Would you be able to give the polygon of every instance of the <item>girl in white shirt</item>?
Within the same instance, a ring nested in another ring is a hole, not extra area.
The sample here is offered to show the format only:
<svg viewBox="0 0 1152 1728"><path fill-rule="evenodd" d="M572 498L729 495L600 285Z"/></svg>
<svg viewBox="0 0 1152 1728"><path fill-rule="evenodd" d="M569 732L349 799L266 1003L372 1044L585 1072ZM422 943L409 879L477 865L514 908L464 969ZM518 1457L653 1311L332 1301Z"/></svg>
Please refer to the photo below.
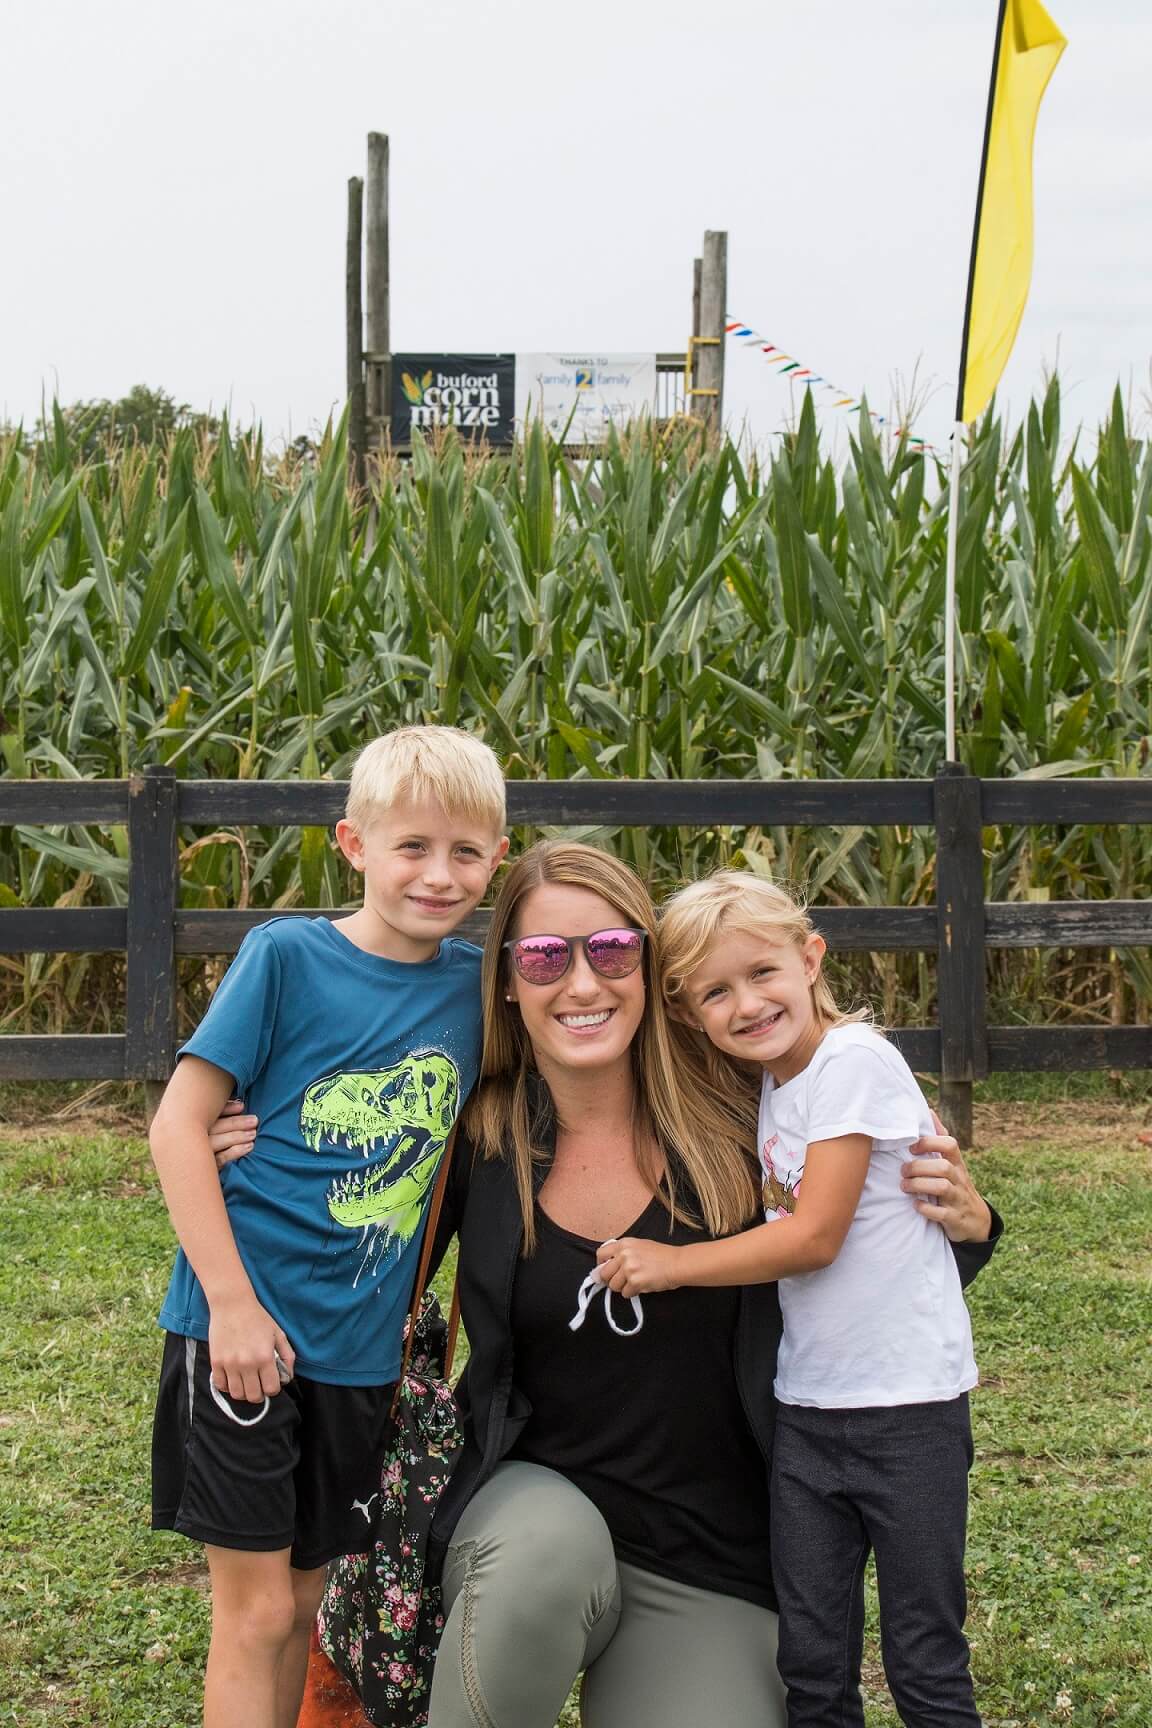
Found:
<svg viewBox="0 0 1152 1728"><path fill-rule="evenodd" d="M731 1285L779 1279L784 1328L775 1383L777 1410L771 1491L773 1574L780 1605L779 1669L788 1689L789 1728L864 1728L859 1685L863 1630L863 1572L869 1551L875 1552L885 1670L896 1706L906 1728L978 1728L965 1635L964 1543L971 1444L967 1393L977 1382L969 1319L953 1254L942 1229L910 1203L900 1183L910 1144L934 1129L928 1105L901 1054L860 1016L841 1013L820 973L825 946L803 908L777 887L747 873L722 872L671 897L661 924L661 983L675 1015L710 1041L697 1052L708 1082L745 1086L749 1063L763 1071L758 1134L766 1223L723 1241L678 1247L634 1239L605 1243L599 1256L604 1282L626 1296L690 1285Z"/></svg>

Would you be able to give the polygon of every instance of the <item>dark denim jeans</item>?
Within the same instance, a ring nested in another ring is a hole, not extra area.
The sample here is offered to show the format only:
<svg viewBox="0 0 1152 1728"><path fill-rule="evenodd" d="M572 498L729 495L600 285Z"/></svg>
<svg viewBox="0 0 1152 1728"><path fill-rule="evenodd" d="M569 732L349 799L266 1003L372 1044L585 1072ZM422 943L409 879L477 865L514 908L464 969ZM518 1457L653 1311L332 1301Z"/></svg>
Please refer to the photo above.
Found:
<svg viewBox="0 0 1152 1728"><path fill-rule="evenodd" d="M964 1564L968 1475L973 1452L967 1394L953 1401L886 1408L820 1410L778 1404L772 1479L773 1572L780 1606L779 1670L788 1691L788 1728L865 1728L859 1688L864 1616L863 1574L869 1551L875 1552L884 1666L896 1708L906 1728L980 1728L969 1669L969 1649L963 1630L966 1607Z"/></svg>

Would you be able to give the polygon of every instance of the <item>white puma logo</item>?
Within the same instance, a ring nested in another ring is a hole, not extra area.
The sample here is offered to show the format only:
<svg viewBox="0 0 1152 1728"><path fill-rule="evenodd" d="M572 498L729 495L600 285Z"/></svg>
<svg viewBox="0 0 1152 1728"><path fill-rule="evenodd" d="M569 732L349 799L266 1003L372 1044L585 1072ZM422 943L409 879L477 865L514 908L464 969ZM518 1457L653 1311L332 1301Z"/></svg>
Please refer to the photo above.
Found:
<svg viewBox="0 0 1152 1728"><path fill-rule="evenodd" d="M380 1497L378 1491L371 1496L367 1502L363 1502L358 1499L354 1499L351 1505L351 1510L357 1510L361 1511L365 1518L366 1522L370 1522L370 1515L369 1510L374 1500Z"/></svg>

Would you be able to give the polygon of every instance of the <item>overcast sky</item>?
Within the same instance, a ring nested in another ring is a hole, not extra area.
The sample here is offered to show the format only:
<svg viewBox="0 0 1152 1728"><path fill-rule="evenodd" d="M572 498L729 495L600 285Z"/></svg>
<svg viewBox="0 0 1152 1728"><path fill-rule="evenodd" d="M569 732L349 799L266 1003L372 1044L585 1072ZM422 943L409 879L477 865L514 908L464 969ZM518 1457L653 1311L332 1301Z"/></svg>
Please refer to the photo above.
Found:
<svg viewBox="0 0 1152 1728"><path fill-rule="evenodd" d="M706 226L729 230L729 309L812 367L882 409L914 375L934 390L917 429L941 440L949 427L997 0L691 0L196 0L44 0L5 8L0 107L6 244L0 283L0 417L33 419L43 391L66 400L120 394L140 381L286 435L314 428L342 398L346 178L362 171L368 130L391 134L394 348L618 351L682 348L690 326L691 264ZM1147 426L1152 327L1152 17L1146 0L1050 0L1069 43L1041 112L1036 158L1036 259L1032 294L1004 390L1017 412L1058 356L1071 417L1096 418L1118 378ZM764 440L789 416L790 391L755 354L729 349L728 419Z"/></svg>

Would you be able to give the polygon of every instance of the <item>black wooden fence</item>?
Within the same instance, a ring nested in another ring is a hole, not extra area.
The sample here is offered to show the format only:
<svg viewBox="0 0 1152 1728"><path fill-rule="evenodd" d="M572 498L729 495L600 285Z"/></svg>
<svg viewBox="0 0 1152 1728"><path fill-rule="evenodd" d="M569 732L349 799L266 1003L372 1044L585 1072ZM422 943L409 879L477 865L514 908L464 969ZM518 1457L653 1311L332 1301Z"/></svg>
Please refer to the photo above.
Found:
<svg viewBox="0 0 1152 1728"><path fill-rule="evenodd" d="M509 821L514 825L709 826L922 826L936 828L936 906L814 908L817 924L835 950L937 952L939 1025L893 1031L913 1067L940 1075L944 1110L965 1142L970 1138L972 1082L994 1071L1152 1068L1152 1026L987 1027L985 950L992 947L1134 947L1152 945L1152 900L984 903L982 828L993 825L1152 823L1152 780L981 780L948 765L933 780L829 782L683 781L515 781L508 784ZM234 953L246 931L274 914L267 911L196 910L179 906L177 829L197 825L331 825L342 815L346 788L335 782L178 781L168 768L151 768L127 781L0 781L0 824L128 824L130 865L126 908L0 909L0 952L125 952L126 958L125 1032L120 1035L0 1036L0 1078L165 1080L174 1059L176 956ZM468 933L481 935L485 915L477 914Z"/></svg>

